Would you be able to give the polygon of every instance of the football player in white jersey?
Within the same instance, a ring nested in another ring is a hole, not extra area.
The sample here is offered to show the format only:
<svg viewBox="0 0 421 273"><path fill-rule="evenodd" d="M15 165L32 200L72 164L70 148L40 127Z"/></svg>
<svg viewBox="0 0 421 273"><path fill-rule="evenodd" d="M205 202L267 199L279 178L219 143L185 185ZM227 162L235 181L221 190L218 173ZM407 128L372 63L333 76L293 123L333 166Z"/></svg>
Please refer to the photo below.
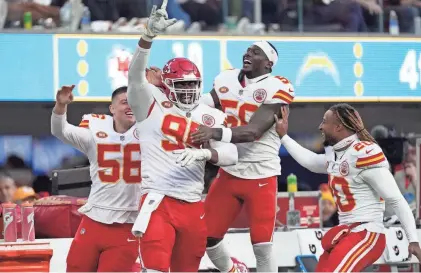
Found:
<svg viewBox="0 0 421 273"><path fill-rule="evenodd" d="M324 138L325 146L333 146L326 149L326 154L316 154L302 147L287 135L288 125L288 109L282 108L282 118L276 124L276 129L284 146L295 160L304 167L316 173L327 173L329 177L329 185L335 199L339 214L340 225L329 230L322 239L322 245L325 251L320 257L315 272L360 272L366 267L374 263L382 254L386 245L383 222L383 217L386 205L391 206L400 220L409 242L409 253L415 255L421 262L421 254L414 217L408 204L400 192L392 174L390 173L388 161L382 151L373 138L364 127L362 120L356 109L347 104L336 104L325 113L319 128Z"/></svg>
<svg viewBox="0 0 421 273"><path fill-rule="evenodd" d="M208 233L207 255L221 272L233 271L234 265L228 253L224 247L222 240L230 225L236 218L241 209L245 204L250 222L250 235L256 259L256 268L258 272L277 272L277 266L272 248L272 237L275 225L277 189L277 176L281 174L279 151L281 143L275 131L273 115L280 112L281 106L291 104L295 95L293 86L286 78L272 75L272 69L278 61L278 54L273 45L265 41L259 41L251 45L244 54L242 69L225 70L216 77L213 90L204 96L202 101L212 107L221 108L227 115L227 128L218 128L214 129L200 126L198 132L192 133L192 138L195 143L202 143L212 139L230 143L236 143L239 155L239 161L238 165L221 168L216 179L211 186L205 202Z"/></svg>
<svg viewBox="0 0 421 273"><path fill-rule="evenodd" d="M75 86L64 86L57 92L56 103L51 116L51 133L64 142L73 146L85 154L89 158L92 184L88 202L79 211L84 215L70 248L67 259L67 272L130 272L137 258L137 240L130 232L137 215L140 198L140 147L138 141L138 132L135 126L135 119L127 101L127 87L121 87L113 92L111 104L109 108L113 116L93 114L84 115L79 127L69 124L66 117L67 105L73 101L72 91Z"/></svg>
<svg viewBox="0 0 421 273"><path fill-rule="evenodd" d="M195 64L184 58L176 58L169 61L162 70L162 82L159 88L146 81L145 73L153 38L164 31L166 27L174 23L174 19L168 21L164 3L158 11L155 5L148 20L147 31L140 39L129 69L129 83L128 96L131 107L139 124L139 139L142 150L142 198L140 211L132 232L140 237L140 251L144 269L150 271L197 272L206 248L206 230L204 205L200 198L204 187L204 173L206 161L222 166L235 165L238 160L237 147L232 144L213 141L205 148L193 144L190 139L191 132L197 129L200 124L211 127L222 127L226 117L223 112L200 103L202 78Z"/></svg>

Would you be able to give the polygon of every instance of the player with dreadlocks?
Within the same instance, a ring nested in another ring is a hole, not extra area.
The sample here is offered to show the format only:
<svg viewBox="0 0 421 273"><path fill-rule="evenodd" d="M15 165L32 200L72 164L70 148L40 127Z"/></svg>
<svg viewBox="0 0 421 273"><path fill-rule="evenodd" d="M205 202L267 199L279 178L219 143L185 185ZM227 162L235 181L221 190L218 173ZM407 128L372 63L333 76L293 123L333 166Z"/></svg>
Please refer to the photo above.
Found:
<svg viewBox="0 0 421 273"><path fill-rule="evenodd" d="M389 164L381 149L367 131L357 110L348 104L336 104L325 113L319 128L322 134L326 148L326 154L317 154L301 146L287 135L289 110L285 107L281 110L282 120L275 116L276 122L276 131L281 138L281 142L291 155L299 164L313 172L328 174L330 178L328 182L338 208L340 225L329 230L322 239L322 245L324 252L320 257L315 272L360 272L366 267L372 264L382 255L386 243L383 222L385 203L391 207L399 218L409 242L408 250L410 255L414 254L421 262L421 251L418 241L415 222L410 207L400 192L394 178L389 170Z"/></svg>
<svg viewBox="0 0 421 273"><path fill-rule="evenodd" d="M329 110L333 113L344 127L352 132L357 134L359 140L364 141L372 142L373 143L377 143L364 126L363 122L357 110L348 104L341 103L332 106ZM325 146L332 144L330 143L326 143L325 139ZM322 131L321 127L318 128Z"/></svg>

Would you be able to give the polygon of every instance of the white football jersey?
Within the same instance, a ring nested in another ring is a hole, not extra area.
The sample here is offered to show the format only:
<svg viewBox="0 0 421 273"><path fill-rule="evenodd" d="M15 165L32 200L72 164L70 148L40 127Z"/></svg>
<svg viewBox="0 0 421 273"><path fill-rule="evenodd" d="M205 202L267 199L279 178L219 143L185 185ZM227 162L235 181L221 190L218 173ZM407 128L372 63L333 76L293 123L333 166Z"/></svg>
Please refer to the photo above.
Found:
<svg viewBox="0 0 421 273"><path fill-rule="evenodd" d="M214 89L218 96L223 110L227 115L227 127L234 127L248 124L249 120L257 109L263 104L273 104L277 103L288 104L292 103L295 96L293 86L286 78L269 75L265 76L253 83L243 86L238 79L240 69L225 70L219 74L214 81ZM279 152L281 142L274 125L272 128L265 132L261 138L253 142L236 144L238 151L239 161L237 165L226 167L222 167L225 171L237 177L248 179L257 179L280 175L281 171Z"/></svg>
<svg viewBox="0 0 421 273"><path fill-rule="evenodd" d="M122 134L115 132L113 125L113 117L106 115L90 114L84 115L79 127L69 124L66 119L66 115L58 115L52 112L51 122L52 130L52 134L64 142L73 146L82 152L88 157L90 164L90 173L92 184L90 193L87 204L78 210L95 221L107 224L118 223L132 223L136 220L140 196L140 147L137 137L138 133L134 124L126 133Z"/></svg>
<svg viewBox="0 0 421 273"><path fill-rule="evenodd" d="M137 211L140 198L141 167L140 158L140 146L138 142L138 133L136 126L132 126L126 133L122 134L115 132L113 125L113 118L108 115L89 114L84 116L79 126L89 129L97 146L88 153L88 157L90 164L90 173L92 181L92 185L88 203L99 207L108 208L114 210Z"/></svg>
<svg viewBox="0 0 421 273"><path fill-rule="evenodd" d="M154 192L158 193L189 202L193 202L200 201L204 186L204 181L205 161L201 162L196 161L190 165L183 167L175 162L179 154L173 154L173 150L182 149L189 147L195 147L190 140L190 134L200 125L205 125L211 127L222 127L226 116L223 112L200 103L196 108L189 113L181 110L172 103L160 89L152 86L150 90L155 100L150 109L148 118L138 124L140 144L142 148L141 158L142 162L142 194L150 192Z"/></svg>
<svg viewBox="0 0 421 273"><path fill-rule="evenodd" d="M381 229L383 226L383 218L385 207L385 203L377 192L367 183L362 180L359 175L363 170L371 168L389 168L389 164L380 147L374 143L361 141L356 139L349 148L342 152L339 152L326 154L327 160L327 170L329 177L329 185L333 194L338 209L340 224L349 224L359 222L371 222L377 225ZM377 230L369 230L375 232L380 232L378 228Z"/></svg>

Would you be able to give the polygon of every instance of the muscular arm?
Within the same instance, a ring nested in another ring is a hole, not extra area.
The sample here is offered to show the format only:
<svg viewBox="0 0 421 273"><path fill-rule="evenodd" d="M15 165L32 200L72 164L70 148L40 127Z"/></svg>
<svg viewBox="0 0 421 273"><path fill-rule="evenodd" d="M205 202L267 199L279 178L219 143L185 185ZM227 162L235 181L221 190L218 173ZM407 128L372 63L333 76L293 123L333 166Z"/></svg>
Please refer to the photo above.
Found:
<svg viewBox="0 0 421 273"><path fill-rule="evenodd" d="M93 139L91 134L89 130L72 125L67 122L66 113L67 106L60 106L56 105L52 112L51 121L51 131L52 135L56 137L65 143L69 144L73 146L82 152L86 154L88 153L88 150Z"/></svg>
<svg viewBox="0 0 421 273"><path fill-rule="evenodd" d="M315 173L320 173L325 174L327 173L326 162L327 162L325 154L317 154L303 147L294 140L287 135L284 135L281 140L282 144L286 149L291 156L302 166L307 169Z"/></svg>
<svg viewBox="0 0 421 273"><path fill-rule="evenodd" d="M148 62L149 55L151 44L151 42L147 42L141 39L139 42L139 47L137 48L132 60L129 68L128 79L128 101L137 121L140 122L146 119L149 113L150 106L154 103L154 99L152 93L153 88L157 88L149 83L146 78L146 69Z"/></svg>
<svg viewBox="0 0 421 273"><path fill-rule="evenodd" d="M251 118L248 124L243 126L240 126L228 129L232 131L231 143L235 143L252 142L258 139L268 130L272 127L275 121L274 118L274 114L278 114L283 104L279 103L274 104L264 104L260 106ZM221 140L223 135L223 130L218 128L219 129L214 129L214 133L213 138L217 140Z"/></svg>
<svg viewBox="0 0 421 273"><path fill-rule="evenodd" d="M391 206L395 213L398 217L405 232L409 242L418 242L417 232L416 227L415 221L411 210L407 202L402 195L395 181L393 176L388 169L384 168L373 168L364 170L360 173L360 177L374 189L385 201L387 205Z"/></svg>

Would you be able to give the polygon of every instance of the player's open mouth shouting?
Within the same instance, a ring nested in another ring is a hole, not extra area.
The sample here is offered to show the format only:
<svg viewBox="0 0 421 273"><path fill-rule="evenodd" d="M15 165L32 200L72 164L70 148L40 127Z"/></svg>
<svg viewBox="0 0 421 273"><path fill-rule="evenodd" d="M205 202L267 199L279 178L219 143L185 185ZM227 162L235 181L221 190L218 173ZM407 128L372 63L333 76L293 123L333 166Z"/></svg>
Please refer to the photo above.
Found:
<svg viewBox="0 0 421 273"><path fill-rule="evenodd" d="M245 56L243 59L243 68L246 69L251 67L252 63L252 61Z"/></svg>

